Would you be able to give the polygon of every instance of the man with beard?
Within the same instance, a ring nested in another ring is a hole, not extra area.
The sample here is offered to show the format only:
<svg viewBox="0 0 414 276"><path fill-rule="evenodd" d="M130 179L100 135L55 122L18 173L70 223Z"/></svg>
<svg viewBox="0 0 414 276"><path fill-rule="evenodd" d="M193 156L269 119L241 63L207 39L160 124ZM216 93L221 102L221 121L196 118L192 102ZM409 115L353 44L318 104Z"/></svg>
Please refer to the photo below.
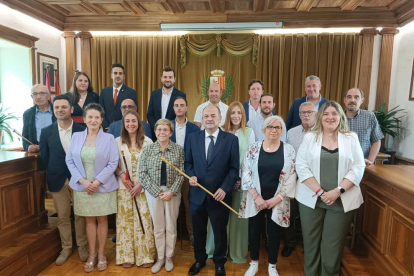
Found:
<svg viewBox="0 0 414 276"><path fill-rule="evenodd" d="M147 115L147 119L152 131L152 136L154 141L156 140L154 130L154 126L157 121L162 118L165 119L174 120L176 116L173 109L173 105L176 98L179 97L186 98L186 94L174 87L175 79L176 81L174 69L167 65L163 70L161 80L163 87L159 89L155 90L151 92Z"/></svg>
<svg viewBox="0 0 414 276"><path fill-rule="evenodd" d="M122 119L121 104L125 99L132 99L135 103L136 106L138 106L136 91L133 89L128 87L124 84L125 76L125 71L123 65L118 63L113 63L111 71L111 78L113 81L113 85L102 89L100 94L99 101L100 105L104 108L105 116L102 125L106 131L110 124L114 122Z"/></svg>
<svg viewBox="0 0 414 276"><path fill-rule="evenodd" d="M248 88L250 99L242 104L245 110L246 119L246 123L252 120L261 115L260 102L260 98L264 91L264 86L262 81L258 79L252 79L249 84ZM275 111L273 110L272 112L274 116L275 115Z"/></svg>
<svg viewBox="0 0 414 276"><path fill-rule="evenodd" d="M299 111L299 115L302 123L298 126L291 129L287 132L287 142L294 147L296 155L306 133L312 130L315 124L316 118L316 108L314 104L310 102L305 102L300 105ZM284 237L284 247L281 253L282 257L289 257L292 253L296 245L294 224L295 223L291 222L289 227L283 229ZM291 218L295 218L297 213L298 207L297 201L293 198L290 200L291 204Z"/></svg>
<svg viewBox="0 0 414 276"><path fill-rule="evenodd" d="M69 182L71 175L65 161L66 155L73 133L84 131L85 127L72 121L71 115L74 109L71 100L68 95L56 95L53 100L54 111L57 121L41 130L40 143L40 157L43 164L47 171L47 178L48 190L52 193L54 205L58 215L58 228L61 240L62 250L56 260L56 265L62 265L72 253L73 239L72 240L71 210L73 202L73 191L69 186ZM87 242L85 218L80 216L74 215L74 224L76 236L76 241L80 258L83 262L87 261L89 254L87 247Z"/></svg>
<svg viewBox="0 0 414 276"><path fill-rule="evenodd" d="M320 91L322 86L319 77L311 75L306 78L305 83L305 88L306 96L300 98L296 98L293 102L288 114L286 122L287 131L301 124L301 120L299 114L299 108L302 103L306 102L310 102L314 104L317 111L327 100L321 96Z"/></svg>
<svg viewBox="0 0 414 276"><path fill-rule="evenodd" d="M194 123L202 130L204 130L204 125L202 125L202 114L205 107L211 105L216 106L219 108L221 115L221 120L219 123L219 127L223 126L225 122L228 106L221 101L221 97L223 93L221 86L217 83L211 83L209 87L208 92L209 101L206 102L198 106L195 114Z"/></svg>
<svg viewBox="0 0 414 276"><path fill-rule="evenodd" d="M249 121L247 125L252 128L255 134L255 141L261 141L265 139L265 135L262 131L262 125L265 119L273 115L272 111L275 106L273 94L267 93L266 94L262 94L260 100L260 104L261 114L254 119ZM286 142L286 129L282 129L282 134L280 140L284 142Z"/></svg>
<svg viewBox="0 0 414 276"><path fill-rule="evenodd" d="M344 103L346 107L345 113L346 113L349 129L357 133L364 155L366 166L373 164L380 149L381 141L384 137L374 113L370 111L360 109L361 104L364 102L364 94L362 90L358 88L353 88L348 90L344 98Z"/></svg>

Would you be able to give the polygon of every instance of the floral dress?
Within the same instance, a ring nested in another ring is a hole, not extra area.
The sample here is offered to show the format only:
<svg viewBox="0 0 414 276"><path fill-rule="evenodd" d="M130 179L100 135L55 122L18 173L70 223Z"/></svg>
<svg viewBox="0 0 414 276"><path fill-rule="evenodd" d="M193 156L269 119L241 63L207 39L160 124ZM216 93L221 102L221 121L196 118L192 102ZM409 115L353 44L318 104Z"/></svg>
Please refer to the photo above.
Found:
<svg viewBox="0 0 414 276"><path fill-rule="evenodd" d="M141 193L135 197L139 210L143 226L145 230L145 234L143 233L140 221L139 220L135 203L128 189L124 188L119 188L118 193L117 233L116 258L116 264L119 265L125 263L135 263L138 267L146 263L153 263L156 250L155 251L154 233L153 235L152 220L150 214L146 196L144 192ZM131 157L132 173L131 182L134 183L133 179L138 179L138 167L141 150L133 149L130 151Z"/></svg>

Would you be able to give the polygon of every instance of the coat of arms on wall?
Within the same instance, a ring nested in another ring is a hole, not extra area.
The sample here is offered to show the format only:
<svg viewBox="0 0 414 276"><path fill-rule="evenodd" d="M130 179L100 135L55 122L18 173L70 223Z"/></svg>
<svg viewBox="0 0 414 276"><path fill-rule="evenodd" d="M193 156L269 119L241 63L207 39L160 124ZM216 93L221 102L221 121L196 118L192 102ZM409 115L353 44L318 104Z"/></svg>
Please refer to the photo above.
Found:
<svg viewBox="0 0 414 276"><path fill-rule="evenodd" d="M233 84L232 79L230 76L224 77L225 72L221 70L215 70L211 71L211 76L205 76L207 77L202 80L202 94L204 98L208 100L208 89L211 83L217 83L221 86L223 93L221 97L221 102L226 102L228 98L230 98L231 95L233 91Z"/></svg>

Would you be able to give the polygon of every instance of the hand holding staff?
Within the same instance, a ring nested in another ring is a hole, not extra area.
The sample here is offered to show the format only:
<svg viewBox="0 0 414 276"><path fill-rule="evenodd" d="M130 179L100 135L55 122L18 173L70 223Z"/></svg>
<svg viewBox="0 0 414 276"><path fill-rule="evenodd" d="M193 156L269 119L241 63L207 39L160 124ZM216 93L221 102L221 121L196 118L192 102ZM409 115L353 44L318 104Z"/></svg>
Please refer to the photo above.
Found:
<svg viewBox="0 0 414 276"><path fill-rule="evenodd" d="M178 172L188 179L194 183L194 180L183 172L176 167L168 161L163 157L160 157L161 160L173 168ZM196 183L195 184L206 192L213 197L214 197L214 194L212 193L201 185L202 184ZM238 216L239 214L227 204L221 200L219 201L234 213Z"/></svg>
<svg viewBox="0 0 414 276"><path fill-rule="evenodd" d="M134 195L133 198L137 211L137 213L141 227L142 230L144 235L145 235L145 231L142 220L140 214L140 213L136 199L136 198ZM124 151L122 149L121 152L125 166L126 170L125 175L127 180L131 180L130 179L129 173L126 160L124 155Z"/></svg>

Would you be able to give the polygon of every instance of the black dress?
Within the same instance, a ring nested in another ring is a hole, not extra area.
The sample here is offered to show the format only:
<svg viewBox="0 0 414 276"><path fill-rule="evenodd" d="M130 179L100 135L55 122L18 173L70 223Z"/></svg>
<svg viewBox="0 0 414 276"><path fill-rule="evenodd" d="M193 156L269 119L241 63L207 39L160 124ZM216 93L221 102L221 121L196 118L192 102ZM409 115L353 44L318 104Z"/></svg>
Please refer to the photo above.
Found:
<svg viewBox="0 0 414 276"><path fill-rule="evenodd" d="M82 106L85 107L91 103L99 103L99 96L97 93L93 92L87 92L87 96L86 96L84 105ZM73 102L74 111L72 115L72 117L82 117L83 115L83 108L80 107L78 103ZM76 122L84 126L86 126L84 123L80 122L75 118L73 118L75 122ZM67 95L72 98L72 96L70 92L67 93Z"/></svg>

